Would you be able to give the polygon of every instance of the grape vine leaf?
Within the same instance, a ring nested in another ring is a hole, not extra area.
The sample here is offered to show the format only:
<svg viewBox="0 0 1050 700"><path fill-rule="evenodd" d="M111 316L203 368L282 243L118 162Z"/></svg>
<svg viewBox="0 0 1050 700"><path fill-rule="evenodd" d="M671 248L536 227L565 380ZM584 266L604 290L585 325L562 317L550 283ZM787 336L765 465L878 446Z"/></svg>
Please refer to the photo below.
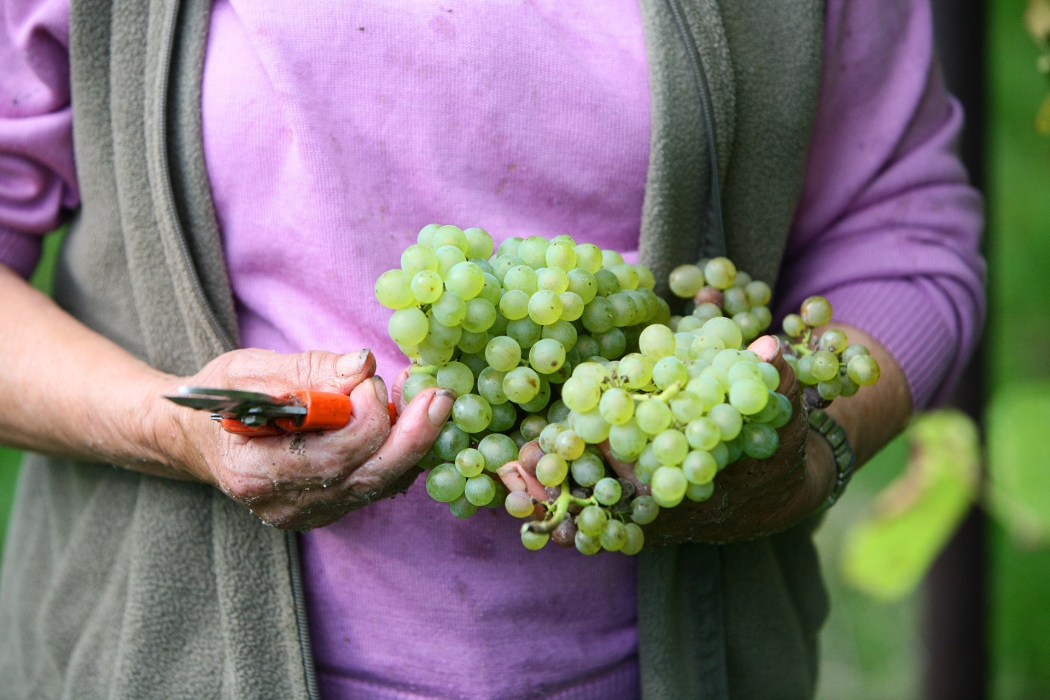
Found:
<svg viewBox="0 0 1050 700"><path fill-rule="evenodd" d="M845 533L840 565L843 577L847 583L874 598L885 601L900 600L916 588L965 515L978 494L980 450L977 430L972 420L963 413L950 409L919 414L906 433L910 454L904 473L877 496L866 514Z"/></svg>
<svg viewBox="0 0 1050 700"><path fill-rule="evenodd" d="M996 392L986 411L989 480L988 501L990 510L1006 529L1015 543L1026 548L1050 546L1050 443L1046 438L1050 419L1050 383L1008 387Z"/></svg>

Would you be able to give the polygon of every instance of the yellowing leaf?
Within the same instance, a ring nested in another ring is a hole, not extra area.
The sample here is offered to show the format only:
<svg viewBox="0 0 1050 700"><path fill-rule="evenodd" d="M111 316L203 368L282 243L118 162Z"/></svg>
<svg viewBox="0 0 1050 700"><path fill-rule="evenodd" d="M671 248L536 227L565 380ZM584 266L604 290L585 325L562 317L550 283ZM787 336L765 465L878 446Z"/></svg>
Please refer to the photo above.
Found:
<svg viewBox="0 0 1050 700"><path fill-rule="evenodd" d="M847 583L877 599L891 601L905 597L916 588L936 557L952 535L976 497L979 471L980 448L976 428L967 416L957 411L944 410L922 414L917 417L907 432L911 453L905 472L877 496L868 514L855 523L845 534L841 563L843 578Z"/></svg>
<svg viewBox="0 0 1050 700"><path fill-rule="evenodd" d="M1036 128L1039 133L1050 136L1050 94L1048 94L1044 100L1037 114L1036 121Z"/></svg>
<svg viewBox="0 0 1050 700"><path fill-rule="evenodd" d="M1025 14L1025 18L1026 24L1033 38L1037 43L1044 44L1050 42L1050 0L1029 0Z"/></svg>
<svg viewBox="0 0 1050 700"><path fill-rule="evenodd" d="M988 406L987 421L989 484L989 503L993 514L1006 528L1015 542L1027 548L1050 545L1050 430L1050 383L1008 388L997 392Z"/></svg>

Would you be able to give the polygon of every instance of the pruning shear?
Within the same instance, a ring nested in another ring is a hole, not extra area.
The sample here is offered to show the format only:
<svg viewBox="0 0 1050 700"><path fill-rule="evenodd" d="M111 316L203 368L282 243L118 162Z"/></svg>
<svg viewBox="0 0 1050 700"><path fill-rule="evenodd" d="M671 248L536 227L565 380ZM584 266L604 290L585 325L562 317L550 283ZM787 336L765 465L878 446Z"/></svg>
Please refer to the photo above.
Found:
<svg viewBox="0 0 1050 700"><path fill-rule="evenodd" d="M181 386L175 396L164 397L181 406L210 412L212 419L218 421L223 429L231 433L254 437L282 435L291 432L302 432L340 429L348 423L352 414L352 404L349 396L339 393L316 391L295 391L280 397L254 392L224 389ZM391 401L388 405L392 424L397 418L394 405Z"/></svg>

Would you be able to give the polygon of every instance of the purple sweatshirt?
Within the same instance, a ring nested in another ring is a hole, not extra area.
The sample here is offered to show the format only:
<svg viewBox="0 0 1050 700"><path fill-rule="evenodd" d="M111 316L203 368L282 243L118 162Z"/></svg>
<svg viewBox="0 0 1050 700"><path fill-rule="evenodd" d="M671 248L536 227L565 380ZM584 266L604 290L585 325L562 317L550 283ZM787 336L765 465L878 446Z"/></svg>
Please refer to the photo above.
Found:
<svg viewBox="0 0 1050 700"><path fill-rule="evenodd" d="M636 250L649 148L649 100L643 35L636 1L533 0L527 4L477 0L449 4L360 0L303 4L240 0L215 0L201 97L205 153L245 345L282 351L374 349L382 375L392 378L405 362L385 333L388 312L372 300L372 284L427 222L483 226L496 237L563 234L627 252ZM584 557L551 547L533 554L517 545L515 523L505 512L484 510L462 522L427 497L419 481L404 498L376 503L301 538L311 629L321 688L327 698L518 698L542 692L552 698L631 698L638 693L634 564L623 556ZM961 111L945 92L933 59L931 19L927 2L857 3L828 0L821 93L802 201L791 233L780 286L780 314L815 292L830 297L839 320L869 331L899 360L918 408L944 397L964 363L983 318L983 263L977 251L982 205L951 148L961 126ZM4 0L0 41L0 261L28 276L37 261L40 236L54 228L78 201L70 131L67 0Z"/></svg>

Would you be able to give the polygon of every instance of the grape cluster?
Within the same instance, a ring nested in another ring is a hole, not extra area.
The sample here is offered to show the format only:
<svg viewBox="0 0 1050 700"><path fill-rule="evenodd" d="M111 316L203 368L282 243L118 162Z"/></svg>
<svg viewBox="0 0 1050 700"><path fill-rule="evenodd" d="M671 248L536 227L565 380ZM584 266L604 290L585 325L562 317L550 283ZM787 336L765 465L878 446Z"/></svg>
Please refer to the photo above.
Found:
<svg viewBox="0 0 1050 700"><path fill-rule="evenodd" d="M717 258L675 268L668 281L674 295L693 300L689 316L672 316L670 306L653 292L654 279L647 267L626 263L620 254L562 236L506 239L493 256L493 240L485 230L432 224L421 229L416 243L403 252L400 269L385 272L374 286L378 301L394 311L387 330L413 364L402 391L406 402L425 388L442 387L457 394L451 416L423 461L427 492L459 518L471 517L479 507L504 507L514 517L530 519L520 528L523 545L535 551L552 539L589 555L604 550L636 554L645 543L641 526L653 521L661 509L710 498L716 473L744 455L763 460L774 454L780 442L776 431L793 416L790 400L776 392L780 379L777 369L743 346L771 326L770 286L738 271L729 259ZM813 342L811 329L824 323L826 299L812 298L800 310L801 331L792 326L789 362L808 377L825 376L826 353L835 357L839 395L847 394L844 382L873 383L878 371L863 346L839 344L829 332ZM541 502L527 490L508 492L494 473L515 460L548 499ZM635 476L652 494L636 494L633 482L607 474L607 457L635 465ZM812 381L818 391L832 379Z"/></svg>

